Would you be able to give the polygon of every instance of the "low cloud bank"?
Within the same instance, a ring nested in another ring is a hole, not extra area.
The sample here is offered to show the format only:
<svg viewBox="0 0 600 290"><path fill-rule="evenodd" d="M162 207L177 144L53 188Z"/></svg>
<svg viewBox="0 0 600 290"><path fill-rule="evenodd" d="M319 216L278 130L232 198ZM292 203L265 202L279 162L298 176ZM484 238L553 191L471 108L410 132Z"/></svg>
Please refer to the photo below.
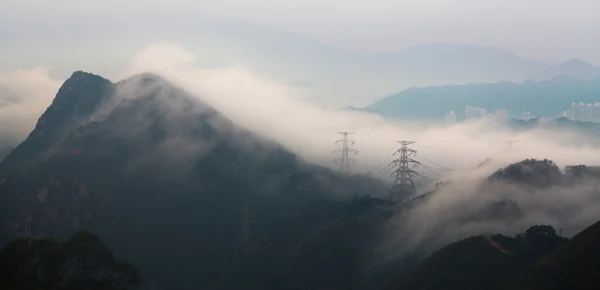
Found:
<svg viewBox="0 0 600 290"><path fill-rule="evenodd" d="M38 119L45 110L51 103L58 89L62 83L62 80L53 79L49 74L49 69L41 67L30 69L23 69L0 72L0 147L9 146L15 146L26 137L29 132L33 129Z"/></svg>
<svg viewBox="0 0 600 290"><path fill-rule="evenodd" d="M521 232L531 225L541 223L563 228L566 235L572 235L599 218L600 202L595 180L582 182L568 186L557 186L536 190L526 190L513 184L498 182L493 185L482 186L484 180L497 169L527 158L551 159L561 166L582 164L600 165L600 150L584 140L592 138L579 132L553 130L546 127L518 132L487 121L457 123L450 126L409 122L395 123L376 115L361 112L334 110L314 106L302 101L301 92L278 83L266 76L258 75L241 66L232 66L213 69L201 68L195 64L197 57L179 46L172 44L156 44L142 51L133 59L123 78L149 72L157 74L210 105L238 124L278 142L312 162L330 166L339 132L353 132L354 148L359 150L352 170L382 177L388 176L391 171L387 166L392 159L392 155L399 147L397 140L411 140L417 142L410 146L420 152L414 158L423 163L419 172L428 179L422 179L421 193L428 191L438 181L454 181L441 187L423 204L401 213L390 225L389 237L381 248L397 253L428 243L433 248L463 237L484 232L513 234ZM38 68L0 73L0 135L4 140L25 138L56 93L61 81L50 78L47 69ZM488 205L507 200L516 204L519 214L515 218L483 220L469 219L471 214L488 210ZM520 140L509 148L506 140ZM166 143L166 148L171 148L179 143ZM486 159L491 160L479 166Z"/></svg>

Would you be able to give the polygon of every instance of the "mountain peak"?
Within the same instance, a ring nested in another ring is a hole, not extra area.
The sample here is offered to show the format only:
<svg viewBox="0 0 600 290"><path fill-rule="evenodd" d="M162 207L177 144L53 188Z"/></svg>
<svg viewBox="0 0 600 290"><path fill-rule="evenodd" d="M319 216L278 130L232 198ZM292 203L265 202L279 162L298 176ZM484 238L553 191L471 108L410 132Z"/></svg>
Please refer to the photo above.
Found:
<svg viewBox="0 0 600 290"><path fill-rule="evenodd" d="M86 72L82 70L77 70L79 71L75 71L72 73L70 78L90 77L101 77L92 73Z"/></svg>
<svg viewBox="0 0 600 290"><path fill-rule="evenodd" d="M106 84L113 84L109 80L97 75L79 70L80 71L74 71L69 78L65 81L61 87L61 90L66 87L78 84L87 84L89 83L93 85L94 83L99 84L99 83ZM60 89L57 95L57 98L60 93Z"/></svg>
<svg viewBox="0 0 600 290"><path fill-rule="evenodd" d="M595 67L581 59L575 58L576 59L571 59L563 62L557 65L556 67L572 69L594 69Z"/></svg>
<svg viewBox="0 0 600 290"><path fill-rule="evenodd" d="M533 79L538 80L545 80L552 79L556 77L561 77L565 76L569 77L573 77L581 79L592 79L600 74L600 68L598 68L581 59L575 58L560 63L547 69L537 73L532 76Z"/></svg>
<svg viewBox="0 0 600 290"><path fill-rule="evenodd" d="M69 119L75 118L79 119L92 113L99 104L113 93L113 83L106 79L98 75L81 71L75 71L70 78L65 81L57 93L51 105L39 120L34 131L44 128L50 125L62 126ZM47 124L52 121L55 124Z"/></svg>
<svg viewBox="0 0 600 290"><path fill-rule="evenodd" d="M75 71L63 84L60 88L51 104L42 115L39 119L34 129L23 143L13 150L9 156L3 161L3 166L12 166L23 167L27 166L29 161L33 162L44 155L52 146L55 143L71 132L80 122L88 117L104 102L114 93L114 86L110 81L100 76L81 71Z"/></svg>

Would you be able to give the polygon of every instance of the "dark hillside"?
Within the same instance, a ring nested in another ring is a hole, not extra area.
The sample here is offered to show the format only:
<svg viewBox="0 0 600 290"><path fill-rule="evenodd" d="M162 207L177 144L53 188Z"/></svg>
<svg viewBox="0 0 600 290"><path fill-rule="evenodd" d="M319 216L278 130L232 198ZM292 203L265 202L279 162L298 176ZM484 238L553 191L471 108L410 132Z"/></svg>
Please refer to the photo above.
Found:
<svg viewBox="0 0 600 290"><path fill-rule="evenodd" d="M369 260L363 252L378 226L376 200L371 198L351 200L353 196L375 195L388 188L385 184L367 177L344 175L306 162L280 145L241 128L212 108L157 76L145 74L114 84L94 75L76 72L63 86L28 138L0 164L0 220L3 238L23 236L65 238L77 229L89 229L111 244L120 255L140 267L145 286L155 289L281 289L293 281L297 287L333 285L344 275L349 287L359 281L362 261ZM338 269L323 276L300 274L299 268L316 272L323 268ZM338 257L348 257L344 267L340 267ZM352 241L356 243L338 247L337 242ZM291 274L295 279L280 279Z"/></svg>
<svg viewBox="0 0 600 290"><path fill-rule="evenodd" d="M598 246L600 242L600 222L598 222L578 234L567 243L549 254L544 256L536 263L528 268L512 285L509 289L545 290L572 289L576 290L591 289L600 289L600 247Z"/></svg>
<svg viewBox="0 0 600 290"><path fill-rule="evenodd" d="M499 235L495 235L490 238L483 236L475 236L449 245L434 253L422 263L419 267L394 281L388 288L405 290L420 289L444 289L448 290L457 289L463 290L474 289L506 289L510 282L527 267L535 262L538 258L565 243L566 239L557 236L552 228L548 226L536 226L531 228L525 233L512 238Z"/></svg>

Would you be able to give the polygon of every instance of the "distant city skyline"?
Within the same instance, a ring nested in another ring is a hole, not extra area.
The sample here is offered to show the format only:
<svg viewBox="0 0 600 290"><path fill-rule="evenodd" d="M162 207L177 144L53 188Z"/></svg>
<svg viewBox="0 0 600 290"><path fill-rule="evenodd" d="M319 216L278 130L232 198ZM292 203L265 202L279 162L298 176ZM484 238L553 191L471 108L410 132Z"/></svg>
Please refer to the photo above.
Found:
<svg viewBox="0 0 600 290"><path fill-rule="evenodd" d="M489 115L488 113L488 117L492 118L494 121L502 123L508 121L509 119L509 113L506 109L502 109L498 108L490 113Z"/></svg>
<svg viewBox="0 0 600 290"><path fill-rule="evenodd" d="M487 113L487 110L483 108L471 106L466 106L465 111L465 120L477 119L481 119L486 117Z"/></svg>
<svg viewBox="0 0 600 290"><path fill-rule="evenodd" d="M456 115L454 111L449 111L451 112L446 113L444 117L444 122L447 124L451 125L456 123Z"/></svg>
<svg viewBox="0 0 600 290"><path fill-rule="evenodd" d="M509 111L505 109L499 108L493 110L488 112L488 110L484 108L472 106L465 106L465 121L472 120L483 119L487 119L491 120L495 122L502 123L507 122L510 118ZM452 120L456 121L456 116L454 111L450 111L444 115L444 123L453 123ZM531 118L531 113L527 112L523 112L519 118L527 120Z"/></svg>
<svg viewBox="0 0 600 290"><path fill-rule="evenodd" d="M591 103L573 102L570 108L562 112L561 116L574 121L585 122L600 123L600 101ZM489 118L499 122L507 122L511 117L506 109L499 108L489 112L484 108L472 106L465 106L465 121L469 120ZM529 112L521 112L521 113L512 117L526 121L531 119L542 118L553 118L553 116L537 116ZM450 111L444 115L444 123L452 123L456 122L456 116L454 111Z"/></svg>
<svg viewBox="0 0 600 290"><path fill-rule="evenodd" d="M600 102L588 103L586 104L582 102L577 103L573 102L571 105L571 108L564 112L564 116L572 120L584 122L589 122L600 123Z"/></svg>

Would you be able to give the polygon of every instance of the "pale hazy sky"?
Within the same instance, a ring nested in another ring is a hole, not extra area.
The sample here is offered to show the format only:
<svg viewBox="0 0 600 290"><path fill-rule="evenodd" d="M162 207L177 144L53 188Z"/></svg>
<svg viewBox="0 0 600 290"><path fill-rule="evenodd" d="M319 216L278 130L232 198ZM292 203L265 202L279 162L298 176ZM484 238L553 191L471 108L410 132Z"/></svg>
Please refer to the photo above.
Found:
<svg viewBox="0 0 600 290"><path fill-rule="evenodd" d="M146 26L151 30L170 25L178 28L176 33L193 35L196 19L208 17L251 21L266 26L307 35L322 42L337 44L342 47L375 51L397 51L413 45L434 42L454 42L494 46L510 50L524 57L551 60L561 60L578 57L600 66L600 1L594 0L361 0L207 0L194 1L174 0L165 1L147 0L0 0L0 41L3 46L13 47L12 54L19 55L34 54L40 51L27 46L44 41L51 45L56 42L86 45L108 39L113 35L122 35L132 28Z"/></svg>

